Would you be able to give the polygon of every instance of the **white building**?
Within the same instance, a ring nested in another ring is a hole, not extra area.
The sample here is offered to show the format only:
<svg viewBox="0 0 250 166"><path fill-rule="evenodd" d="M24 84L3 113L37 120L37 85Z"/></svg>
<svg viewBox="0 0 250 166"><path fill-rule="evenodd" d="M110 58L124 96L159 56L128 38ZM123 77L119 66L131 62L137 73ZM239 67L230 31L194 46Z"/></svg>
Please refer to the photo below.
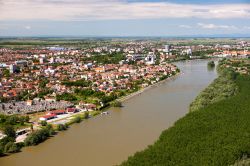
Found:
<svg viewBox="0 0 250 166"><path fill-rule="evenodd" d="M145 61L145 62L147 65L151 65L155 64L156 60L156 57L154 53L150 53L146 56Z"/></svg>
<svg viewBox="0 0 250 166"><path fill-rule="evenodd" d="M9 67L9 68L10 73L13 73L17 71L17 66L15 64L11 64Z"/></svg>

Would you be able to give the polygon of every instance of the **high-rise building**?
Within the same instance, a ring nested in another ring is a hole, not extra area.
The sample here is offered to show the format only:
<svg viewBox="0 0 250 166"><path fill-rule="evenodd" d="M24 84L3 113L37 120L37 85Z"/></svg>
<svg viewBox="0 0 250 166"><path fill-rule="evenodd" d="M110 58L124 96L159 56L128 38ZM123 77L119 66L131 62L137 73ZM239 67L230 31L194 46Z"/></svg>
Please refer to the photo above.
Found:
<svg viewBox="0 0 250 166"><path fill-rule="evenodd" d="M171 46L169 45L165 45L165 50L163 50L167 53L169 53L171 48Z"/></svg>

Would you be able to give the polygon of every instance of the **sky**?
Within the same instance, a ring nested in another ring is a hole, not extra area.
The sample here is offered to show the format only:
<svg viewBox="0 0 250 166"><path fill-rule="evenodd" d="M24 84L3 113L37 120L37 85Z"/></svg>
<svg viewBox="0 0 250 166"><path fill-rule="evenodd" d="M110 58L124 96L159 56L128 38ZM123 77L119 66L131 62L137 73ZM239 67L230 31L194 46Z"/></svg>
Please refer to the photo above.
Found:
<svg viewBox="0 0 250 166"><path fill-rule="evenodd" d="M0 36L70 36L74 37L95 36L159 36L166 37L171 36L219 36L237 35L250 37L250 0L209 0L205 1L199 0L0 0Z"/></svg>

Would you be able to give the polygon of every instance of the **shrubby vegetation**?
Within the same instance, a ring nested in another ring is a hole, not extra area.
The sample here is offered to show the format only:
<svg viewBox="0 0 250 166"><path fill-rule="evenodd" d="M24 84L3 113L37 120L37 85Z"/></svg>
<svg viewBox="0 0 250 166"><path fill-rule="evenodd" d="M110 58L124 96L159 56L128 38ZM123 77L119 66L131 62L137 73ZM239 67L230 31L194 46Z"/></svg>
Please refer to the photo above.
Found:
<svg viewBox="0 0 250 166"><path fill-rule="evenodd" d="M215 65L214 61L209 61L207 65L209 65L207 66L211 68L215 67Z"/></svg>
<svg viewBox="0 0 250 166"><path fill-rule="evenodd" d="M66 81L62 82L63 85L70 86L83 87L87 87L91 85L92 84L91 81L87 81L83 79L82 80L72 81Z"/></svg>
<svg viewBox="0 0 250 166"><path fill-rule="evenodd" d="M89 112L87 111L85 111L84 114L81 114L76 116L69 122L65 124L66 126L67 128L67 126L72 124L75 123L80 123L82 120L90 118L89 117Z"/></svg>
<svg viewBox="0 0 250 166"><path fill-rule="evenodd" d="M16 144L15 141L16 136L16 132L13 126L11 125L6 125L5 127L4 125L3 132L6 136L2 139L0 141L0 156L5 154L8 153L14 153L20 151L20 150L22 146L20 144Z"/></svg>
<svg viewBox="0 0 250 166"><path fill-rule="evenodd" d="M60 95L56 95L56 100L58 101L62 100L69 101L75 101L78 99L72 94L68 93L64 93Z"/></svg>
<svg viewBox="0 0 250 166"><path fill-rule="evenodd" d="M29 117L27 116L8 115L6 115L0 114L0 128L2 132L6 135L3 139L0 140L0 156L9 153L14 153L20 151L22 144L17 144L15 143L16 135L16 130L19 128L27 126L29 121Z"/></svg>
<svg viewBox="0 0 250 166"><path fill-rule="evenodd" d="M191 104L190 107L190 111L195 111L205 107L209 105L210 104L220 101L236 94L238 90L238 88L235 82L236 76L237 75L233 70L227 69L226 70L222 70L219 72L220 76L218 78L214 80L212 84L209 85L205 90L201 92Z"/></svg>
<svg viewBox="0 0 250 166"><path fill-rule="evenodd" d="M231 166L249 166L250 164L250 159L248 157L250 156L244 155L243 156L243 157L235 162L234 164L230 165Z"/></svg>
<svg viewBox="0 0 250 166"><path fill-rule="evenodd" d="M204 166L217 165L225 166L234 164L237 159L241 159L244 156L250 157L250 123L249 119L250 115L250 76L238 75L234 83L239 87L236 95L209 105L196 111L188 113L185 117L177 121L175 125L162 133L158 141L144 151L136 153L133 157L129 157L127 161L123 162L121 166L140 166L162 165L195 166L200 165Z"/></svg>
<svg viewBox="0 0 250 166"><path fill-rule="evenodd" d="M115 101L111 103L111 106L116 107L122 107L122 103L118 101Z"/></svg>
<svg viewBox="0 0 250 166"><path fill-rule="evenodd" d="M57 130L60 131L67 130L68 126L67 124L63 125L65 124L60 124L58 125L57 126Z"/></svg>
<svg viewBox="0 0 250 166"><path fill-rule="evenodd" d="M29 146L36 145L44 141L49 137L55 134L55 131L51 125L47 125L47 126L40 130L37 130L33 132L25 139L24 144L25 146Z"/></svg>

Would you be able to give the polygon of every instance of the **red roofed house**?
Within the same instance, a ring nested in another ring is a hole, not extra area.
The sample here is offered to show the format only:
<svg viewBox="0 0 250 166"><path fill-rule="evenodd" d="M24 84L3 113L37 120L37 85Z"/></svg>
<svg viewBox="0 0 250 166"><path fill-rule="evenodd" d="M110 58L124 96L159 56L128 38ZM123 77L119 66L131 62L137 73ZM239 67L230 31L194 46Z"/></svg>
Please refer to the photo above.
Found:
<svg viewBox="0 0 250 166"><path fill-rule="evenodd" d="M54 111L50 111L47 115L54 115L52 114L58 115L65 114L67 112L64 110L52 110Z"/></svg>
<svg viewBox="0 0 250 166"><path fill-rule="evenodd" d="M75 108L67 108L67 113L75 113L79 111Z"/></svg>
<svg viewBox="0 0 250 166"><path fill-rule="evenodd" d="M46 115L39 118L40 121L45 121L56 118L57 117L56 114L48 114L50 115Z"/></svg>

